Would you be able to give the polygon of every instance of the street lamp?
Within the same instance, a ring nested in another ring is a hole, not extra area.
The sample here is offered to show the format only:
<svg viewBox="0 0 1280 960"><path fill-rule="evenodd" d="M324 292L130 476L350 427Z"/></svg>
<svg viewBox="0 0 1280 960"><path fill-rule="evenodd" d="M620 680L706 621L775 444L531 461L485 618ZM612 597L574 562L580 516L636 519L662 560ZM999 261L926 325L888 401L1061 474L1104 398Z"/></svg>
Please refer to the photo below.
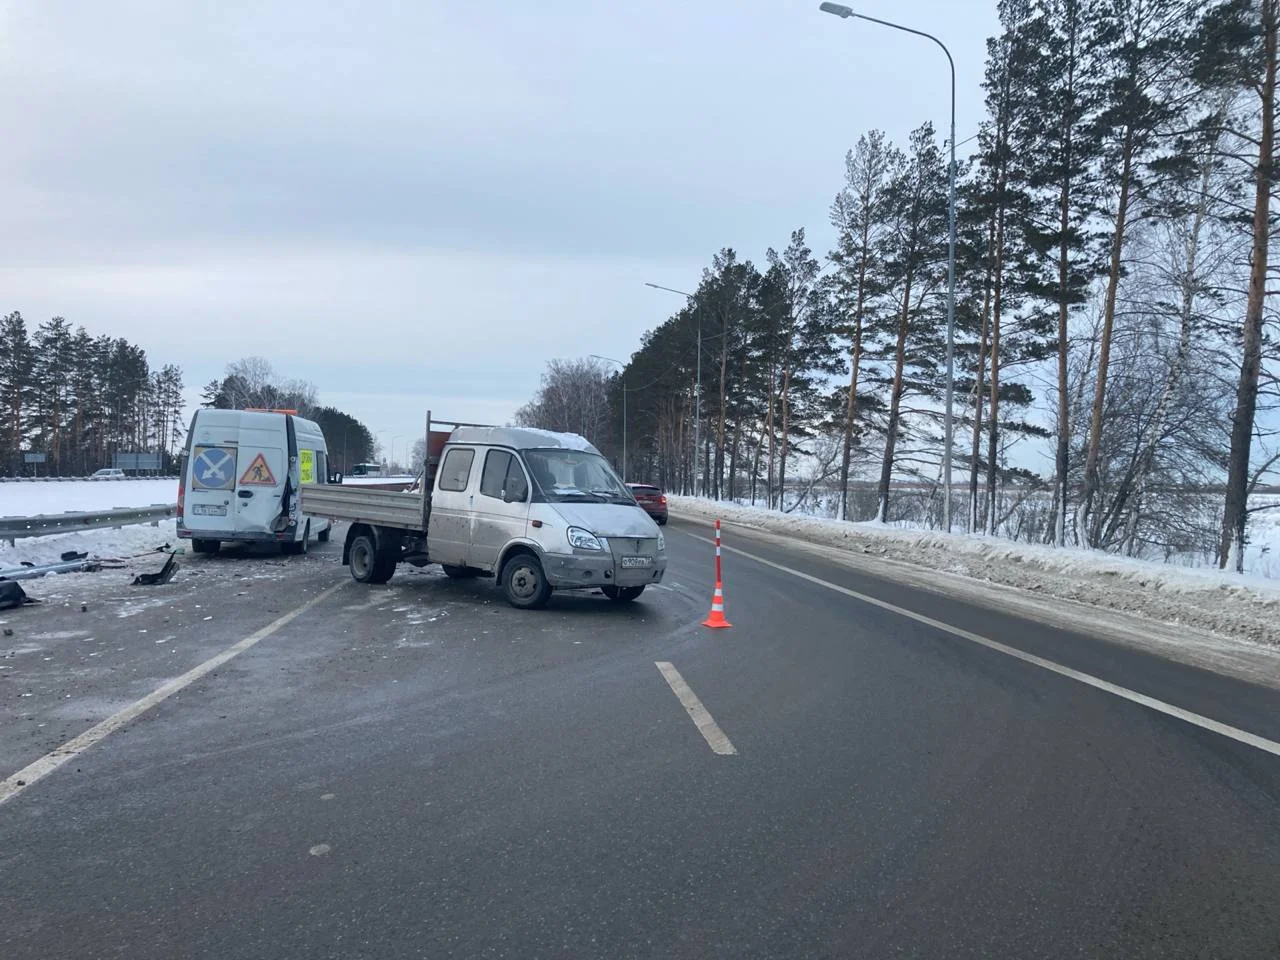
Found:
<svg viewBox="0 0 1280 960"><path fill-rule="evenodd" d="M694 477L694 495L698 495L700 465L701 461L700 438L701 365L702 347L701 324L701 312L694 303L694 310L697 323L697 350L695 396ZM648 287L685 296L692 304L695 295L683 291L649 282L644 283Z"/></svg>
<svg viewBox="0 0 1280 960"><path fill-rule="evenodd" d="M390 468L394 469L396 464L394 454L394 445L397 440L404 439L404 435L393 435L391 442L391 456Z"/></svg>
<svg viewBox="0 0 1280 960"><path fill-rule="evenodd" d="M625 375L626 365L614 358L592 354L591 358L607 361L618 365L622 375L622 423L623 427L622 448L622 465L623 482L626 483L627 469L627 391Z"/></svg>
<svg viewBox="0 0 1280 960"><path fill-rule="evenodd" d="M951 528L951 467L953 440L953 415L955 288L956 203L955 69L953 59L947 47L936 37L931 34L895 23L855 12L847 5L823 1L818 8L822 11L846 19L851 17L871 22L929 39L942 49L948 60L951 82L950 123L949 209L949 240L946 361L944 481L943 520L945 529L949 532Z"/></svg>

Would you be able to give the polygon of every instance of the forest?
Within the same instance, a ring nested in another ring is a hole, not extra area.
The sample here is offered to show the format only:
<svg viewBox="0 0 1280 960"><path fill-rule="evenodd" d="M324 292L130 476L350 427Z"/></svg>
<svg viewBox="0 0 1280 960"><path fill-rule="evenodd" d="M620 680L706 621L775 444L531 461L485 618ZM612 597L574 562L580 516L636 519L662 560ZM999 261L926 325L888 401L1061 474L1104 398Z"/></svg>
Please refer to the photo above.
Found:
<svg viewBox="0 0 1280 960"><path fill-rule="evenodd" d="M162 471L168 471L180 450L185 431L182 371L172 363L153 370L143 349L119 337L95 336L57 316L29 330L20 312L12 312L0 319L0 406L4 409L0 430L0 477L21 475L82 476L112 465L112 455L119 452L160 453ZM28 465L23 461L25 452L44 453L45 463Z"/></svg>
<svg viewBox="0 0 1280 960"><path fill-rule="evenodd" d="M1249 496L1279 479L1277 334L1271 242L1279 225L1275 201L1275 98L1280 0L1000 0L1000 34L988 40L983 87L987 114L957 163L953 444L945 446L950 148L926 122L900 144L872 128L848 152L827 214L836 239L830 251L812 250L802 226L756 263L728 245L713 256L694 290L649 293L686 296L682 307L646 335L622 372L596 360L559 361L520 421L572 430L586 414L605 423L593 433L613 457L620 454L624 389L629 478L660 482L669 489L793 509L827 491L833 514L851 520L912 521L953 528L1144 555L1195 550L1239 570L1251 514L1272 507ZM943 465L949 458L954 478L949 511L943 511Z"/></svg>

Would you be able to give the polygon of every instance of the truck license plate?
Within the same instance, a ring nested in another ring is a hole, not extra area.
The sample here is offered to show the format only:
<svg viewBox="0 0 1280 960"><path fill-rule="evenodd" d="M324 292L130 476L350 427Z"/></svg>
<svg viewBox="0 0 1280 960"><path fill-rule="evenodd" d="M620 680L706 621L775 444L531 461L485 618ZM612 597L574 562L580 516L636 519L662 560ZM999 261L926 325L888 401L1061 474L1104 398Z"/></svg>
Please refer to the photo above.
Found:
<svg viewBox="0 0 1280 960"><path fill-rule="evenodd" d="M194 504L192 508L193 515L202 516L226 516L228 508L224 505Z"/></svg>
<svg viewBox="0 0 1280 960"><path fill-rule="evenodd" d="M652 561L650 557L632 556L625 556L621 558L621 568L642 568L649 567Z"/></svg>

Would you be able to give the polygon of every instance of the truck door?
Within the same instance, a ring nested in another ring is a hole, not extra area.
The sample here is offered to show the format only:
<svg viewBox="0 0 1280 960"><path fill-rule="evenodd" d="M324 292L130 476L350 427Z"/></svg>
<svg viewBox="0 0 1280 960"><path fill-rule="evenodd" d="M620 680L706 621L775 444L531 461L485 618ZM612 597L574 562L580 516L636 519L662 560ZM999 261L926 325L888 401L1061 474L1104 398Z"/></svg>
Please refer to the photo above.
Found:
<svg viewBox="0 0 1280 960"><path fill-rule="evenodd" d="M247 535L251 539L273 533L273 522L280 515L288 467L286 429L283 415L258 415L246 414L241 424L238 457L238 473L235 490L236 532Z"/></svg>
<svg viewBox="0 0 1280 960"><path fill-rule="evenodd" d="M472 492L471 478L477 457L475 447L448 446L438 470L435 489L432 496L428 535L428 554L433 562L464 567L467 563L470 543L470 521L474 496Z"/></svg>
<svg viewBox="0 0 1280 960"><path fill-rule="evenodd" d="M529 486L519 459L509 451L490 448L485 454L477 496L474 498L471 522L471 539L468 566L486 570L492 570L503 547L513 539L525 536L529 510L528 498Z"/></svg>

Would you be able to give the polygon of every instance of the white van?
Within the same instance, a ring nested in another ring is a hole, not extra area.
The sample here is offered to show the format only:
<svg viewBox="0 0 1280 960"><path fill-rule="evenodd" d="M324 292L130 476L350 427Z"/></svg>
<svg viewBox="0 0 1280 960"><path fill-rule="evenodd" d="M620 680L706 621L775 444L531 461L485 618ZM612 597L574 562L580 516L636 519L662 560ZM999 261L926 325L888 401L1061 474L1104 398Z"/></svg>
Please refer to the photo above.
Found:
<svg viewBox="0 0 1280 960"><path fill-rule="evenodd" d="M215 553L223 542L280 542L284 553L305 554L312 536L323 543L330 538L331 520L301 513L300 494L301 486L326 483L328 475L327 446L320 426L289 411L197 409L190 426L178 494L177 534L180 538L190 539L195 553Z"/></svg>

